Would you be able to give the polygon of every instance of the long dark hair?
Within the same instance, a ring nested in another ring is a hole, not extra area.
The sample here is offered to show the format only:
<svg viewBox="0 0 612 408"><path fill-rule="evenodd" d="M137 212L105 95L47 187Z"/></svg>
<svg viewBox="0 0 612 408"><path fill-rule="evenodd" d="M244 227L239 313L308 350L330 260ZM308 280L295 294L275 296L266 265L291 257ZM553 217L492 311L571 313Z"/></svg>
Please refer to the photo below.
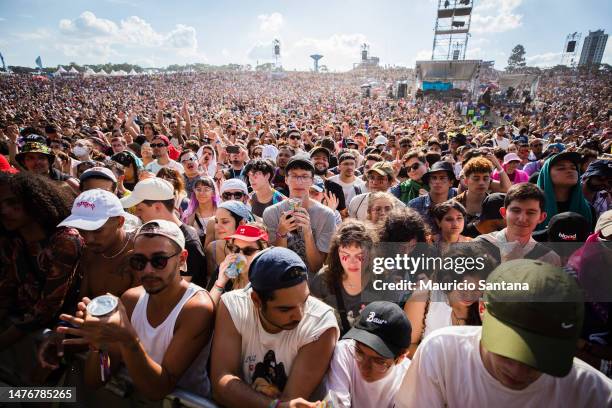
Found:
<svg viewBox="0 0 612 408"><path fill-rule="evenodd" d="M55 182L45 176L38 175L30 172L23 172L9 176L5 173L0 173L0 185L8 185L8 187L19 200L26 213L35 220L43 229L48 237L54 232L58 224L70 215L73 198Z"/></svg>
<svg viewBox="0 0 612 408"><path fill-rule="evenodd" d="M460 273L454 270L444 269L437 269L432 275L432 281L439 283L449 283L455 281L461 282L468 276L473 277L479 280L485 280L492 271L497 267L497 263L492 256L488 255L489 253L485 246L472 241L471 243L463 243L453 244L447 253L445 253L445 258L461 259L475 259L479 258L482 262L482 268L467 268L464 272ZM468 316L466 322L467 325L482 325L479 310L479 302L476 301L468 307ZM451 291L445 291L447 295Z"/></svg>
<svg viewBox="0 0 612 408"><path fill-rule="evenodd" d="M363 222L355 220L346 220L339 228L334 235L331 242L329 251L324 268L324 280L330 292L335 294L335 288L342 280L345 273L340 260L339 251L340 247L357 246L364 250L366 256L362 264L365 267L368 263L368 256L372 249L375 240L374 235L366 226Z"/></svg>

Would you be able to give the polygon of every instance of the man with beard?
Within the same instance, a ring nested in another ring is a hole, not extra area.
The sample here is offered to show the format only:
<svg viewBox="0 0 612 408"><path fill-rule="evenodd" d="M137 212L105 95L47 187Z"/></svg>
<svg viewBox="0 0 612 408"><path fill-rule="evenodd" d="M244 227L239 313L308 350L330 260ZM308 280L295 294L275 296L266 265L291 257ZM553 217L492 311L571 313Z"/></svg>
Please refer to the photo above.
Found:
<svg viewBox="0 0 612 408"><path fill-rule="evenodd" d="M140 181L135 187L131 195L120 200L124 208L128 208L135 207L135 214L145 223L155 219L163 219L175 223L180 229L184 235L185 245L188 252L187 265L188 267L184 275L188 280L192 279L194 283L204 286L206 282L207 275L205 257L203 248L197 232L194 227L184 224L176 215L174 208L174 186L169 182L160 178L155 177Z"/></svg>
<svg viewBox="0 0 612 408"><path fill-rule="evenodd" d="M321 382L329 364L339 334L333 309L309 294L306 266L296 253L285 248L272 248L260 252L252 262L249 269L250 289L230 291L222 296L216 319L211 365L211 377L215 400L225 406L312 407L316 405L306 401Z"/></svg>
<svg viewBox="0 0 612 408"><path fill-rule="evenodd" d="M246 176L243 172L246 159L246 150L241 146L233 146L238 147L239 151L236 153L231 153L228 151L230 166L229 171L228 169L229 178L237 178L245 182Z"/></svg>
<svg viewBox="0 0 612 408"><path fill-rule="evenodd" d="M181 278L180 269L185 267L187 256L184 235L175 223L163 220L152 220L141 227L135 237L133 253L129 261L131 267L139 272L143 284L125 292L118 301L118 307L112 315L103 319L88 314L87 306L92 301L86 297L80 302L75 316L64 314L61 319L70 323L74 327L59 327L58 332L77 336L80 338L64 340L64 344L89 344L90 350L85 366L85 382L92 386L100 386L109 379L110 372L101 371L100 360L107 358L100 350L101 343L108 347L112 358L105 363L116 365L120 360L124 363L136 388L148 399L161 400L177 386L205 397L210 395L210 383L205 366L209 355L214 311L213 301L206 290Z"/></svg>
<svg viewBox="0 0 612 408"><path fill-rule="evenodd" d="M272 183L275 189L285 196L289 196L289 190L285 178L286 173L285 168L290 158L295 155L295 150L291 146L283 145L278 147L278 153L276 158L276 162L277 168L274 174L272 179Z"/></svg>
<svg viewBox="0 0 612 408"><path fill-rule="evenodd" d="M324 147L316 147L310 152L310 156L315 168L315 175L320 176L324 181L325 193L334 195L338 201L338 205L337 209L344 218L347 214L346 203L342 187L337 183L328 179L334 175L329 170L331 155L330 151Z"/></svg>

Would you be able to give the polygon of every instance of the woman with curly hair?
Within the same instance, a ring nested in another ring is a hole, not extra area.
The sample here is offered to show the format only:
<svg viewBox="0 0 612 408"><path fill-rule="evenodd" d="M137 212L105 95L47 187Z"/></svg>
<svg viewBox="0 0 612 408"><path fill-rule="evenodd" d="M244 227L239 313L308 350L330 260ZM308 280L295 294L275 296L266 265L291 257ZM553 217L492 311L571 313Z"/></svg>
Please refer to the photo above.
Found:
<svg viewBox="0 0 612 408"><path fill-rule="evenodd" d="M369 281L367 267L369 263L370 253L374 244L374 235L363 222L354 220L346 220L339 228L332 239L329 252L325 263L321 270L317 273L310 285L311 293L338 311L339 323L343 334L348 331L359 316L360 312L364 305L361 294Z"/></svg>
<svg viewBox="0 0 612 408"><path fill-rule="evenodd" d="M0 350L7 348L18 341L27 334L54 324L60 313L76 306L76 292L79 284L76 270L84 245L83 241L77 230L70 228L55 228L59 223L71 213L72 198L48 178L30 173L22 173L14 175L0 174L0 270L0 309L8 312L2 325L5 329L0 335Z"/></svg>

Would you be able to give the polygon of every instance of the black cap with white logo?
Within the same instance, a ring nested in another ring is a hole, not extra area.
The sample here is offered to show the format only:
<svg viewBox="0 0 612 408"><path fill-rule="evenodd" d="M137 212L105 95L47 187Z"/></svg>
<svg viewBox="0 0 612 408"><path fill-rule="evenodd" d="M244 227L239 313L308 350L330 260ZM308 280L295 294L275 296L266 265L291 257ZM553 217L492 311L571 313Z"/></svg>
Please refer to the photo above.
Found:
<svg viewBox="0 0 612 408"><path fill-rule="evenodd" d="M409 347L411 340L411 327L410 323L402 309L395 303L384 301L377 301L371 303L362 310L360 316L359 320L354 327L343 336L344 339L353 339L369 347L382 356L386 358L396 358L400 356L404 350Z"/></svg>

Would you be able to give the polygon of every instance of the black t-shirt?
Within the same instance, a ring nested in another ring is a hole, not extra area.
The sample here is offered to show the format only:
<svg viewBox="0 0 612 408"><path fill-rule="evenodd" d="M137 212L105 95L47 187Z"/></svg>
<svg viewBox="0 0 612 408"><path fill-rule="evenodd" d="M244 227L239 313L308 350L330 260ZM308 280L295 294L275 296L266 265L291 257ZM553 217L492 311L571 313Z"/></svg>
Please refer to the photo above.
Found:
<svg viewBox="0 0 612 408"><path fill-rule="evenodd" d="M346 206L344 194L342 187L337 183L333 182L334 181L325 180L324 187L325 185L325 190L330 192L336 196L338 200L338 205L337 210L340 211L345 210Z"/></svg>
<svg viewBox="0 0 612 408"><path fill-rule="evenodd" d="M185 248L188 252L187 265L187 272L181 272L181 276L192 276L192 282L202 287L206 287L207 274L204 250L197 232L194 227L185 224L181 224L180 228L185 237Z"/></svg>

